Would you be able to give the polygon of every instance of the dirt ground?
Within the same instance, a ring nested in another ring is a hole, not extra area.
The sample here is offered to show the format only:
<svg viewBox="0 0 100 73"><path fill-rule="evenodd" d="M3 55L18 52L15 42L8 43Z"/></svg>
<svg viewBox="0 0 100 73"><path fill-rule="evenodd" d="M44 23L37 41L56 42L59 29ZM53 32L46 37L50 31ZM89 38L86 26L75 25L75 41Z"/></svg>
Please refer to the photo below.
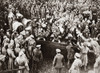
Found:
<svg viewBox="0 0 100 73"><path fill-rule="evenodd" d="M52 60L44 60L42 64L40 70L39 68L39 73L56 73L55 69L52 67ZM62 73L68 73L67 63L63 69L62 68ZM90 68L89 66L87 71L81 70L81 73L88 73L89 70L92 70L91 66Z"/></svg>

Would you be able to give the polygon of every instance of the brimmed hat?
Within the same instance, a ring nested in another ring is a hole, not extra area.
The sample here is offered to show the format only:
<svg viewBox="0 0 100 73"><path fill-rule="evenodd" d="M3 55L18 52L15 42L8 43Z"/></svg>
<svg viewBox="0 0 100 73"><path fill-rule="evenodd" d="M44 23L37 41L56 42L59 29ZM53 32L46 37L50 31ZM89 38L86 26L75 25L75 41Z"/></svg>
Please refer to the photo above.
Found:
<svg viewBox="0 0 100 73"><path fill-rule="evenodd" d="M41 45L36 45L36 47L41 47Z"/></svg>
<svg viewBox="0 0 100 73"><path fill-rule="evenodd" d="M81 58L80 57L82 56L78 53L75 53L75 57Z"/></svg>
<svg viewBox="0 0 100 73"><path fill-rule="evenodd" d="M56 49L57 54L58 53L62 51L60 49Z"/></svg>

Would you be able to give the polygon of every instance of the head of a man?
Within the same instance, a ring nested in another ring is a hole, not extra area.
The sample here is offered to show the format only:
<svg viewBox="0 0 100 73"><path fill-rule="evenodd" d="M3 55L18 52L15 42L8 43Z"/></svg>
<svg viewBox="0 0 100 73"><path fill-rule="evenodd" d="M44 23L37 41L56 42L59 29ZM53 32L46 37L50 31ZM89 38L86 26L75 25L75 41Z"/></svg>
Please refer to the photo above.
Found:
<svg viewBox="0 0 100 73"><path fill-rule="evenodd" d="M56 49L56 53L61 53L61 50L60 49Z"/></svg>
<svg viewBox="0 0 100 73"><path fill-rule="evenodd" d="M41 45L36 45L37 50L38 49L41 49Z"/></svg>
<svg viewBox="0 0 100 73"><path fill-rule="evenodd" d="M81 57L82 56L78 53L75 53L74 58L77 59Z"/></svg>

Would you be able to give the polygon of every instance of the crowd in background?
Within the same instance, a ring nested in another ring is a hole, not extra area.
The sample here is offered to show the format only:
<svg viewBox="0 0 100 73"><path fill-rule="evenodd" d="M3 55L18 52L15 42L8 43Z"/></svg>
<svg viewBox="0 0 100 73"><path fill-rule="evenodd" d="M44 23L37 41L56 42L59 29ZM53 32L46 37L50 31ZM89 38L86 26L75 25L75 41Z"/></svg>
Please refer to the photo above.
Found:
<svg viewBox="0 0 100 73"><path fill-rule="evenodd" d="M65 0L62 2L58 0L54 2L55 1L51 1L41 2L39 1L35 2L35 0L21 0L15 1L17 0L12 0L12 2L4 2L4 4L1 4L1 8L3 6L5 7L0 9L3 11L2 19L0 21L2 25L0 25L0 35L1 39L0 40L0 48L1 46L0 53L2 54L1 57L1 63L3 59L4 58L8 59L5 61L8 61L4 63L6 68L3 69L11 69L15 68L12 66L16 65L19 67L25 66L27 71L33 70L33 69L37 71L38 67L37 67L39 62L42 60L42 53L40 49L40 45L36 45L36 40L50 41L55 42L62 43L63 41L65 44L68 39L70 44L71 41L72 45L78 45L80 49L81 47L82 54L85 53L85 55L83 55L83 60L85 68L86 70L87 62L89 60L84 60L84 59L88 59L87 56L88 51L92 51L88 49L87 48L88 47L92 47L94 51L93 51L97 56L97 58L100 53L99 49L100 45L100 30L99 25L100 27L99 14L99 6L95 5L98 4L94 1L95 2L91 2L91 0L85 0L78 2L77 0L73 2L67 1ZM22 65L19 62L21 58L23 58ZM35 64L33 65L31 65L33 62L33 60ZM87 49L83 50L83 48L85 48ZM16 62L17 60L17 64Z"/></svg>
<svg viewBox="0 0 100 73"><path fill-rule="evenodd" d="M35 28L31 30L33 31L32 32L36 38L39 37L46 38L44 39L51 40L47 38L53 38L51 37L55 38L60 39L58 38L63 39L64 37L64 40L69 33L71 33L75 38L75 34L72 33L75 32L75 29L79 29L84 35L86 38L90 37L94 38L95 36L96 38L99 33L99 27L98 29L99 23L98 19L99 15L98 16L99 12L98 10L99 6L98 7L94 1L94 3L88 2L90 0L87 0L84 4L84 0L83 1L83 5L82 2L77 2L77 1L73 3L67 2L68 1L61 2L57 1L42 2L37 1L36 4L34 0L32 1L34 2L30 1L22 1L22 0L15 3L9 3L12 5L8 5L6 2L5 5L7 5L8 9L12 10L13 14L17 14L16 13L18 9L19 11L24 17L25 18L30 19L31 21L32 28ZM6 24L9 24L7 21ZM8 12L7 14L9 14L9 10ZM18 20L21 21L23 20ZM7 15L6 16L7 19ZM10 6L12 7L9 7ZM86 32L88 33L85 33Z"/></svg>

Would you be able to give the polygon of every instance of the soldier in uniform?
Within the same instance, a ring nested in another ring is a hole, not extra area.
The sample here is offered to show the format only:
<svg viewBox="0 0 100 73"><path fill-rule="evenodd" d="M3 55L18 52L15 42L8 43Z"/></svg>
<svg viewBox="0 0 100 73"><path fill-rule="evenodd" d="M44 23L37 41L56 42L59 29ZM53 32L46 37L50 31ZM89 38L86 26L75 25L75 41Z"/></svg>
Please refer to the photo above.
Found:
<svg viewBox="0 0 100 73"><path fill-rule="evenodd" d="M41 49L41 45L37 45L35 49L33 51L33 56L34 68L34 72L37 73L38 73L39 65L43 58L42 51L39 49Z"/></svg>
<svg viewBox="0 0 100 73"><path fill-rule="evenodd" d="M57 73L61 73L61 71L64 66L64 57L61 53L61 50L60 49L56 49L56 53L57 53L55 57L54 56L53 65L54 67L57 72Z"/></svg>

